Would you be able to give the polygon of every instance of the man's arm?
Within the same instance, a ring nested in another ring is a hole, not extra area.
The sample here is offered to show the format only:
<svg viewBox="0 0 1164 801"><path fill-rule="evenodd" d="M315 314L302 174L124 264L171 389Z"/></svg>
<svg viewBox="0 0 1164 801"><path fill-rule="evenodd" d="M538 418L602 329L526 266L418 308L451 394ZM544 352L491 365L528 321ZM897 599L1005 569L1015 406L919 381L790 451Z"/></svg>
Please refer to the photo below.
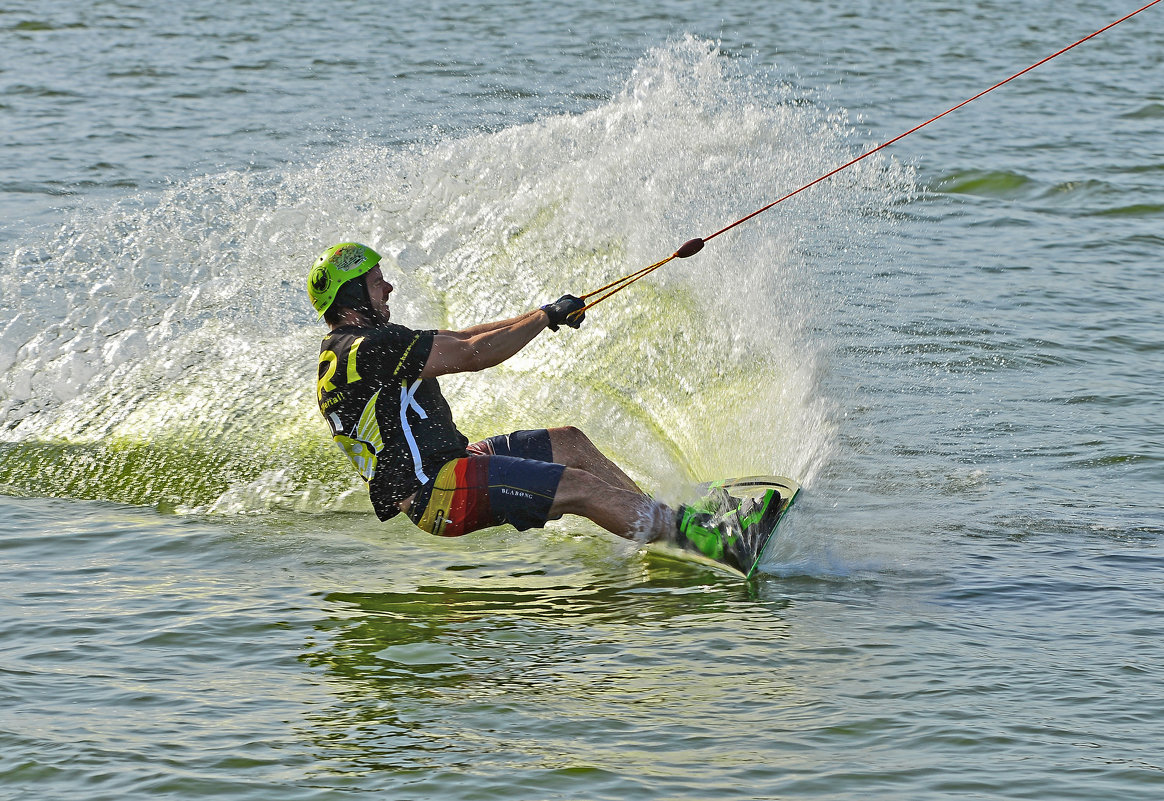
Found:
<svg viewBox="0 0 1164 801"><path fill-rule="evenodd" d="M422 379L455 373L479 371L499 364L516 354L550 324L549 315L540 308L511 319L471 327L462 331L438 331L434 337L432 348L420 375Z"/></svg>
<svg viewBox="0 0 1164 801"><path fill-rule="evenodd" d="M521 317L485 323L473 326L457 331L453 331L441 330L436 333L439 335L448 335L463 338L469 337L480 334L487 333L510 325L516 320Z"/></svg>
<svg viewBox="0 0 1164 801"><path fill-rule="evenodd" d="M549 327L553 330L557 330L557 324L565 323L574 328L578 328L585 318L585 314L576 315L576 319L571 319L571 315L577 312L581 312L585 305L583 300L572 295L564 295L554 303L543 305L540 309L546 312L549 318ZM436 333L454 336L465 337L489 332L509 326L521 318L512 319L480 324L458 331L449 331L441 330Z"/></svg>

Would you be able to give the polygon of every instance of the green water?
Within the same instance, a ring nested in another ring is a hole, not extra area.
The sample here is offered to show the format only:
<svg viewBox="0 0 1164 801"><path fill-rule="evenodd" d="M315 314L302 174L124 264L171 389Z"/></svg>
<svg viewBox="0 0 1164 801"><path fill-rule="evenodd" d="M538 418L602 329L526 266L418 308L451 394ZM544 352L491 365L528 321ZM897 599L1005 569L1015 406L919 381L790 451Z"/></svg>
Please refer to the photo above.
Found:
<svg viewBox="0 0 1164 801"><path fill-rule="evenodd" d="M312 388L320 328L302 292L307 265L327 243L355 237L391 255L396 319L418 326L464 326L515 313L650 264L1132 10L1120 3L656 3L324 5L301 2L158 6L37 0L0 10L0 630L0 798L24 799L867 799L1145 799L1164 796L1161 554L1164 451L1161 237L1163 12L1154 8L651 276L592 311L582 329L542 337L504 368L443 383L464 432L474 438L524 427L576 424L660 499L685 500L696 481L752 473L790 474L805 486L755 584L647 555L577 519L525 534L502 528L455 540L429 538L400 520L380 525L317 415Z"/></svg>
<svg viewBox="0 0 1164 801"><path fill-rule="evenodd" d="M5 503L5 559L22 567L21 592L5 604L5 785L35 797L124 797L339 798L355 792L399 798L860 797L1151 797L1159 788L1151 699L1159 682L1153 610L1161 558L1151 537L1113 546L1111 539L1002 543L980 538L944 562L763 577L750 592L732 579L637 554L621 543L562 526L536 538L500 531L457 542L427 540L417 532L351 515L323 525L299 518L231 522L168 518L116 505L29 500ZM1107 620L1080 614L1079 599L1103 599ZM1075 567L1049 571L1069 544L1078 555ZM795 528L790 541L803 549L812 535ZM812 504L793 513L813 519Z"/></svg>

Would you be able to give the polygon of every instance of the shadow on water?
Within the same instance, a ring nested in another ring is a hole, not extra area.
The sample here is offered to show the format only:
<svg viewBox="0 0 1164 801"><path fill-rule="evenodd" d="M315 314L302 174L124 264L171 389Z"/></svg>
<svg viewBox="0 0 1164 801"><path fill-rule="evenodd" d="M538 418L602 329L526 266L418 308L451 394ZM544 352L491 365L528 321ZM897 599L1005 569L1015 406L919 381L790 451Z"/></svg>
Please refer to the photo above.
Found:
<svg viewBox="0 0 1164 801"><path fill-rule="evenodd" d="M329 615L318 622L300 660L319 670L335 702L310 714L310 738L323 753L327 773L374 770L469 769L483 763L563 768L562 757L544 744L574 737L606 746L609 738L632 737L635 730L657 726L661 708L698 717L723 708L737 686L740 666L755 659L757 643L767 648L789 636L783 601L756 603L742 583L697 569L643 562L639 581L623 577L576 586L538 570L488 580L473 574L474 566L448 568L466 580L459 586L432 584L401 592L332 592L322 598ZM762 676L756 691L782 693L781 680Z"/></svg>

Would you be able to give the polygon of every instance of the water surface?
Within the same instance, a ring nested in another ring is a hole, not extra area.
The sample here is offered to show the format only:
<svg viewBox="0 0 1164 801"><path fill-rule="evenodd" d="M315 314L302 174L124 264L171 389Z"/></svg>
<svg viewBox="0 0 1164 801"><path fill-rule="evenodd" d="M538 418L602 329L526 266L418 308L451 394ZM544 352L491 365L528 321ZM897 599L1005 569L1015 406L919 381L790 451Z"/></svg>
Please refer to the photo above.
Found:
<svg viewBox="0 0 1164 801"><path fill-rule="evenodd" d="M699 479L759 472L793 475L806 489L753 588L702 569L655 560L575 519L532 534L502 528L447 542L374 518L313 408L314 364L320 330L301 291L307 265L332 240L361 238L395 258L396 318L418 326L463 326L521 311L567 291L585 291L655 261L1134 9L1118 3L992 4L651 3L345 5L255 2L166 8L136 3L17 2L0 10L0 457L2 578L0 796L15 798L969 798L1156 799L1164 789L1161 671L1162 307L1162 12L1154 8L725 236L595 309L581 330L545 336L502 369L445 383L459 421L470 437L534 425L578 424L658 497L681 501Z"/></svg>

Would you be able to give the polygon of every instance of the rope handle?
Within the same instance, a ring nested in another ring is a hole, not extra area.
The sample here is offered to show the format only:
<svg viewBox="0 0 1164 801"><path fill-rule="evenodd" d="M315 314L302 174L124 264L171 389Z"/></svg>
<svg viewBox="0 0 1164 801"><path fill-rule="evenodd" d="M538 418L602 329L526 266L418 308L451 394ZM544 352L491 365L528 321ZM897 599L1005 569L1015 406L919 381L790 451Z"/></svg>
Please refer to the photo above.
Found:
<svg viewBox="0 0 1164 801"><path fill-rule="evenodd" d="M567 315L567 320L581 316L589 309L627 287L676 258L687 258L694 255L704 248L705 240L697 238L686 242L671 256L614 281L602 287L580 296L579 299L584 301L589 298L604 292L601 296L578 310Z"/></svg>

